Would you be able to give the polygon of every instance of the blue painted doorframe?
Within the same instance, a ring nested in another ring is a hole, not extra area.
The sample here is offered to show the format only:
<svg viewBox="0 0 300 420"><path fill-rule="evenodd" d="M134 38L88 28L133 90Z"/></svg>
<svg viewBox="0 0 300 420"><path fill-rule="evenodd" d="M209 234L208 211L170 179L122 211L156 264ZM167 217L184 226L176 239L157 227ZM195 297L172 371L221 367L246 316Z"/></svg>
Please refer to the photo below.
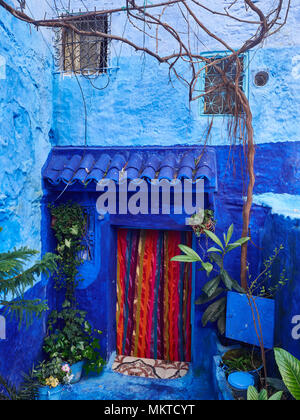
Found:
<svg viewBox="0 0 300 420"><path fill-rule="evenodd" d="M88 317L93 327L102 331L101 340L101 348L107 361L116 348L116 289L117 229L122 228L169 230L190 230L191 228L185 224L187 215L109 215L101 216L96 213L96 204L97 194L83 191L82 193L66 192L63 197L63 203L71 200L77 202L84 207L88 207L90 212L94 207L95 226L94 241L94 251L95 261L86 261L79 270L84 279L77 288L76 294L80 309L88 312ZM199 355L199 339L202 328L200 320L202 315L198 306L192 305L191 321L192 325L192 364L195 369L202 359ZM58 193L51 191L45 196L43 205L44 223L43 227L44 231L43 240L44 251L50 251L55 249L55 239L51 227L51 222L47 203L54 201ZM192 303L199 294L197 287L201 283L196 277L202 275L193 268L193 276ZM54 297L55 302L60 301Z"/></svg>

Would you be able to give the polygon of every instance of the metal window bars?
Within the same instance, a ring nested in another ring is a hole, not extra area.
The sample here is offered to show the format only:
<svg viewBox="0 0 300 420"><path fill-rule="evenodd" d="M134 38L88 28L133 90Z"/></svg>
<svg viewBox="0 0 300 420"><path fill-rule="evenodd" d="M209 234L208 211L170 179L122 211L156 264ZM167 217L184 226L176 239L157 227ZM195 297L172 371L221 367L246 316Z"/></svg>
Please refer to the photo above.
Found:
<svg viewBox="0 0 300 420"><path fill-rule="evenodd" d="M106 73L109 65L108 61L109 53L110 39L94 35L82 35L78 34L73 30L69 28L63 28L60 32L56 32L56 63L60 71L68 74L72 73L90 75L88 74L96 75L94 74ZM111 22L111 18L109 14L92 16L88 15L80 14L76 20L71 22L79 30L90 32L95 32L110 33Z"/></svg>
<svg viewBox="0 0 300 420"><path fill-rule="evenodd" d="M205 77L204 90L209 93L204 95L204 114L216 115L227 114L233 114L235 107L235 94L233 91L227 90L222 81L222 76L214 66L208 66L205 71ZM226 59L218 63L219 68L225 72L227 78L232 81L235 81L237 69L236 68L236 61L228 61ZM239 57L242 67L242 71L239 80L239 85L243 90L244 80L244 57ZM209 92L213 87L218 87L211 92ZM219 57L215 57L214 60L218 58Z"/></svg>

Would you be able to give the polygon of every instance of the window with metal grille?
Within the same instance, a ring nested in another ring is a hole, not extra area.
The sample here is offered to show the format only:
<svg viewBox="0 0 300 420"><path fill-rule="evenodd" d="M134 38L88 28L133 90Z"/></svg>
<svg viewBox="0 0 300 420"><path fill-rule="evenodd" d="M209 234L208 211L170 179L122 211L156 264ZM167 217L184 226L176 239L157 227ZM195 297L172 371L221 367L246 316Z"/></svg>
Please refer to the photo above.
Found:
<svg viewBox="0 0 300 420"><path fill-rule="evenodd" d="M63 70L67 72L80 73L86 74L93 73L102 73L107 71L108 65L108 54L109 40L106 38L92 35L83 35L77 34L74 30L64 27L62 37L63 61ZM109 33L110 19L109 15L81 16L77 19L71 22L79 30L83 31Z"/></svg>
<svg viewBox="0 0 300 420"><path fill-rule="evenodd" d="M223 84L222 75L215 67L211 66L206 68L204 82L204 106L203 113L206 115L212 115L233 114L235 107L235 95L234 91L226 89ZM216 65L225 73L227 78L235 83L237 69L237 65L235 61L224 59ZM244 78L245 58L239 56L242 67L242 71L239 80L239 85L244 91ZM214 61L223 57L214 57Z"/></svg>

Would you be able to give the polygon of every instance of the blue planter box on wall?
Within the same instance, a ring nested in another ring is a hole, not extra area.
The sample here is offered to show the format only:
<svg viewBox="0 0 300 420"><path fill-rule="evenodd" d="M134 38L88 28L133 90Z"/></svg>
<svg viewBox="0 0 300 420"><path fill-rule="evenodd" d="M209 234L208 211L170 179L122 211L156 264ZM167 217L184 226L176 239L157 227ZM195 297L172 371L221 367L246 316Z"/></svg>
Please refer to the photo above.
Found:
<svg viewBox="0 0 300 420"><path fill-rule="evenodd" d="M226 333L226 337L246 343L259 346L259 342L255 328L253 318L253 314L246 295L233 292L228 292L227 297ZM275 301L267 298L255 297L255 301L259 314L262 330L264 347L269 349L273 348L274 344L275 309ZM253 307L255 316L258 332L259 328L256 311Z"/></svg>

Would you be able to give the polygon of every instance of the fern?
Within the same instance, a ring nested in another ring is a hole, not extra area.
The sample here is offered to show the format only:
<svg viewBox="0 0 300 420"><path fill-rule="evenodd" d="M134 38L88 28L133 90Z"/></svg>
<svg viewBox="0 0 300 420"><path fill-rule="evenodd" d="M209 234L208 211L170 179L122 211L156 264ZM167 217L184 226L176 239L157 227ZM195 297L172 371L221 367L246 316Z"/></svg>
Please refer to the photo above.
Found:
<svg viewBox="0 0 300 420"><path fill-rule="evenodd" d="M54 254L48 253L39 261L35 262L32 266L28 268L29 263L38 252L25 247L13 251L4 253L0 253L0 306L4 306L6 314L10 314L18 320L20 326L24 319L28 326L33 320L33 316L40 317L43 312L48 309L46 302L39 299L30 300L24 299L24 294L26 289L33 286L37 277L43 274L48 276L57 269L57 258Z"/></svg>

